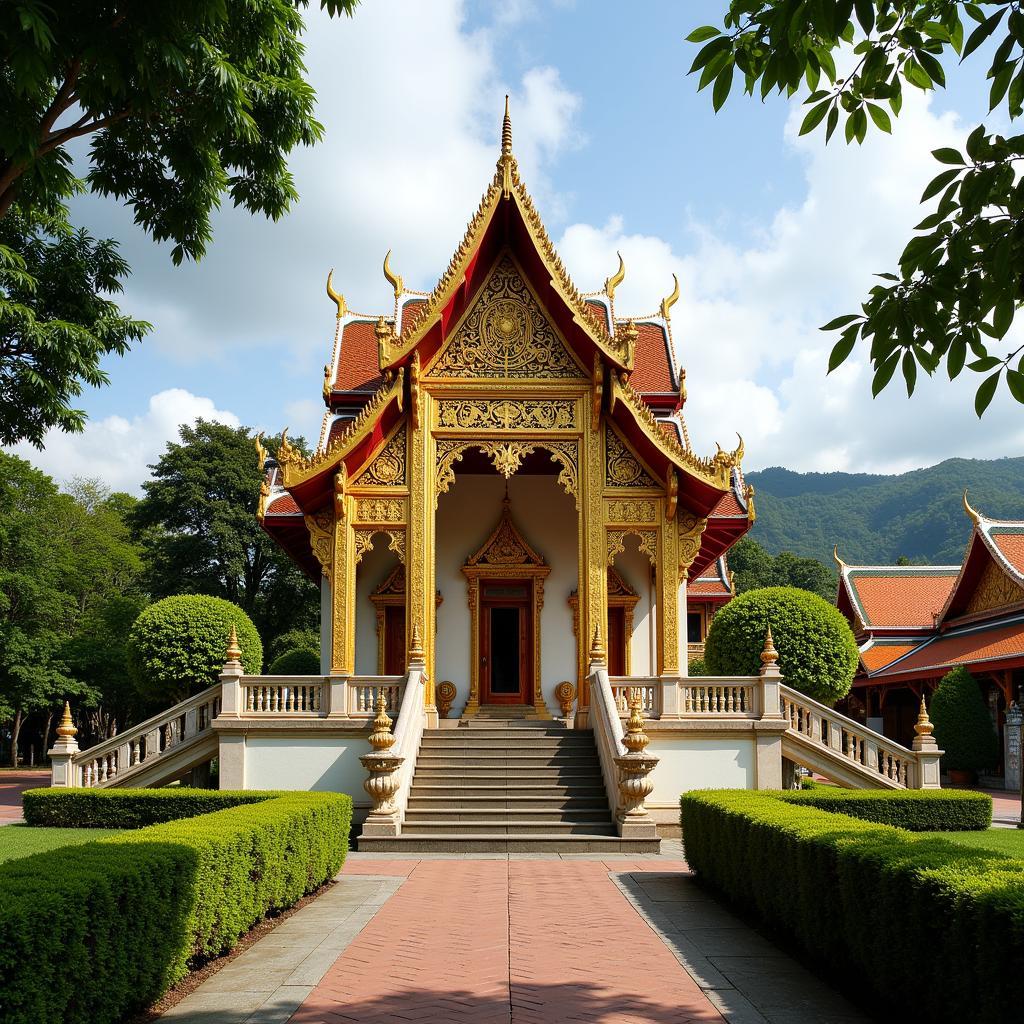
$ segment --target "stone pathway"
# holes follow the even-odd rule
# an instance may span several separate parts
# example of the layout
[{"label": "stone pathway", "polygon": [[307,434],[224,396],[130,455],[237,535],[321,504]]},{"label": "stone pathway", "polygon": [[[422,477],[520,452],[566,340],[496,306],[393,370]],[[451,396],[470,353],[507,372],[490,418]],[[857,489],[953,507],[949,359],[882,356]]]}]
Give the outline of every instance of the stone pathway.
[{"label": "stone pathway", "polygon": [[22,795],[27,789],[49,786],[51,774],[47,771],[31,770],[0,770],[0,824],[21,821],[23,816],[22,811]]},{"label": "stone pathway", "polygon": [[604,1024],[674,1024],[693,1021],[739,1024],[859,1024],[869,1019],[698,888],[681,860],[668,857],[608,858],[524,856],[388,858],[351,854],[338,886],[274,930],[164,1016],[188,1024],[342,1024],[397,1024],[416,1020],[433,1024],[464,1021],[545,1024],[565,1021]]}]

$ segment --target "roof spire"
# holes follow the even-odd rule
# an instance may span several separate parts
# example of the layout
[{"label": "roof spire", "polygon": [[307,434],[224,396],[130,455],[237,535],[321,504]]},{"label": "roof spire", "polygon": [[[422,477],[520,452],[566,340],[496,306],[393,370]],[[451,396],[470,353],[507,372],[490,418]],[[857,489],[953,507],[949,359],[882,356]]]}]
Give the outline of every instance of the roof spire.
[{"label": "roof spire", "polygon": [[978,525],[980,521],[981,517],[980,513],[971,506],[968,500],[968,491],[966,487],[963,496],[963,506],[966,512],[975,524]]},{"label": "roof spire", "polygon": [[680,288],[677,275],[673,272],[674,287],[672,293],[663,299],[660,306],[660,313],[663,319],[668,320],[671,307],[677,302],[680,296]]},{"label": "roof spire", "polygon": [[505,102],[505,111],[502,125],[501,144],[501,154],[497,162],[498,171],[501,177],[503,196],[507,198],[511,194],[512,186],[512,171],[515,164],[515,159],[512,152],[512,128],[509,110],[509,97],[506,93]]},{"label": "roof spire", "polygon": [[838,544],[834,544],[833,558],[837,567],[841,572],[847,567],[847,563],[838,555]]},{"label": "roof spire", "polygon": [[502,156],[512,156],[512,128],[509,109],[509,95],[506,94],[501,140],[501,152]]}]

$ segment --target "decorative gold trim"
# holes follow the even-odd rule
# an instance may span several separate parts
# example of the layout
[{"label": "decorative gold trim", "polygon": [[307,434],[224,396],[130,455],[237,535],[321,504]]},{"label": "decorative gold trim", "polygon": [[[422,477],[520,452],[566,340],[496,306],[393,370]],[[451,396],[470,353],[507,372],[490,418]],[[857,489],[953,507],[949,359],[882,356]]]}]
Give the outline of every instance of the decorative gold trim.
[{"label": "decorative gold trim", "polygon": [[680,512],[678,519],[678,533],[679,555],[678,570],[680,579],[688,577],[690,567],[699,554],[701,546],[701,538],[707,526],[708,518],[700,518],[688,511]]},{"label": "decorative gold trim", "polygon": [[407,425],[402,421],[399,425],[367,466],[356,478],[359,485],[404,486],[407,482]]},{"label": "decorative gold trim", "polygon": [[404,523],[406,519],[406,504],[404,498],[376,496],[372,497],[360,497],[355,500],[354,522],[361,524],[396,523]]},{"label": "decorative gold trim", "polygon": [[333,268],[330,269],[328,276],[326,286],[327,295],[336,305],[336,316],[339,320],[346,314],[346,304],[343,294],[338,293],[333,287],[332,283],[333,275]]},{"label": "decorative gold trim", "polygon": [[333,559],[334,551],[334,515],[330,508],[311,515],[307,514],[304,518],[306,526],[310,536],[311,548],[322,569],[322,574],[328,581],[332,580]]},{"label": "decorative gold trim", "polygon": [[385,278],[392,287],[396,301],[400,298],[404,289],[402,276],[394,273],[390,267],[390,263],[391,249],[389,249],[384,257],[383,266],[383,273]]},{"label": "decorative gold trim", "polygon": [[631,524],[649,524],[657,526],[659,522],[658,513],[658,501],[653,498],[628,498],[604,499],[604,516],[606,525]]},{"label": "decorative gold trim", "polygon": [[402,564],[405,560],[405,529],[383,529],[379,527],[363,527],[354,529],[354,562],[357,566],[365,554],[374,547],[373,539],[378,534],[384,534],[388,539],[388,549],[397,555]]},{"label": "decorative gold trim", "polygon": [[571,398],[496,398],[440,398],[436,403],[435,428],[453,430],[521,430],[566,431],[579,429],[578,402]]},{"label": "decorative gold trim", "polygon": [[625,537],[634,535],[639,541],[639,551],[648,555],[652,564],[658,565],[658,552],[657,547],[658,529],[643,529],[630,526],[623,529],[608,529],[607,534],[607,565],[612,566],[617,555],[625,551]]},{"label": "decorative gold trim", "polygon": [[625,269],[623,257],[620,252],[616,252],[619,263],[618,269],[612,276],[606,279],[604,286],[604,290],[609,300],[613,300],[616,288],[624,281],[625,275]]},{"label": "decorative gold trim", "polygon": [[661,488],[658,483],[620,435],[610,424],[605,424],[605,486],[612,488]]},{"label": "decorative gold trim", "polygon": [[674,288],[670,295],[662,299],[659,309],[660,314],[666,321],[670,319],[670,310],[678,300],[680,296],[680,288],[677,275],[673,273]]}]

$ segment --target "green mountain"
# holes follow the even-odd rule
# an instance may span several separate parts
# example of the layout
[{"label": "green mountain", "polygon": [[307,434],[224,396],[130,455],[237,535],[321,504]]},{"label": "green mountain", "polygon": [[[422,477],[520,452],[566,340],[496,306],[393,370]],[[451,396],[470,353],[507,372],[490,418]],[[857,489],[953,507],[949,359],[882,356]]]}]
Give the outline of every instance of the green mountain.
[{"label": "green mountain", "polygon": [[1024,519],[1024,458],[1004,458],[996,460],[951,459],[934,466],[897,475],[830,473],[798,473],[777,467],[745,475],[756,489],[757,520],[751,536],[773,554],[785,550],[831,563],[833,545],[838,543],[841,556],[850,564],[890,564],[903,555],[915,563],[958,564],[962,559],[971,528],[962,506],[963,489],[969,489],[971,505],[992,518]]}]

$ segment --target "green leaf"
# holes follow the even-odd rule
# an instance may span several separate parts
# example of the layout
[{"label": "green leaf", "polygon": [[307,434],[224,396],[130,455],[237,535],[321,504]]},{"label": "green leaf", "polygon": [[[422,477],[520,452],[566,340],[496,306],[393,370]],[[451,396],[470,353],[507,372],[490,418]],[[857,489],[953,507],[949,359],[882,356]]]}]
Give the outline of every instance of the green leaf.
[{"label": "green leaf", "polygon": [[891,133],[892,129],[891,121],[886,111],[880,106],[869,101],[866,105],[872,120],[879,129],[887,133]]},{"label": "green leaf", "polygon": [[932,180],[921,197],[920,203],[923,203],[932,198],[941,191],[951,182],[962,173],[960,169],[953,169],[942,172]]},{"label": "green leaf", "polygon": [[874,0],[855,0],[855,7],[857,19],[865,35],[870,35],[874,27],[875,11],[874,6]]},{"label": "green leaf", "polygon": [[837,317],[818,329],[822,331],[829,331],[838,329],[846,326],[854,321],[861,318],[859,314],[848,314]]},{"label": "green leaf", "polygon": [[872,384],[872,396],[877,397],[880,392],[888,385],[894,373],[899,361],[900,355],[898,350],[881,363],[876,370],[874,376]]},{"label": "green leaf", "polygon": [[965,162],[960,152],[955,149],[947,147],[943,147],[932,151],[933,157],[941,163],[961,166],[966,166]]},{"label": "green leaf", "polygon": [[826,99],[812,107],[805,117],[799,131],[800,136],[807,134],[820,124],[828,111],[832,101]]},{"label": "green leaf", "polygon": [[1003,361],[998,358],[993,356],[984,356],[968,364],[968,367],[971,371],[984,373],[1000,365]]},{"label": "green leaf", "polygon": [[947,369],[950,381],[955,379],[963,369],[967,352],[967,346],[966,342],[962,337],[958,336],[951,343],[947,359]]},{"label": "green leaf", "polygon": [[831,373],[843,363],[850,355],[855,345],[857,338],[857,331],[846,330],[833,348],[830,354],[827,373]]},{"label": "green leaf", "polygon": [[1006,374],[1006,382],[1013,398],[1020,403],[1024,404],[1024,374],[1016,370],[1008,370]]},{"label": "green leaf", "polygon": [[908,397],[912,396],[916,385],[917,373],[917,363],[912,352],[908,350],[904,352],[902,360],[902,370],[906,385]]},{"label": "green leaf", "polygon": [[724,104],[729,94],[733,83],[734,65],[730,62],[720,71],[715,81],[713,92],[713,105],[715,112],[718,112]]},{"label": "green leaf", "polygon": [[728,51],[732,49],[732,43],[729,37],[723,36],[715,39],[703,46],[696,56],[687,74],[691,74],[703,67],[713,58],[718,54],[724,51]]},{"label": "green leaf", "polygon": [[1002,370],[999,370],[987,378],[979,387],[976,393],[975,400],[975,408],[976,414],[980,419],[993,399]]},{"label": "green leaf", "polygon": [[706,25],[693,30],[686,38],[686,42],[696,43],[703,42],[709,39],[717,37],[721,34],[720,30],[714,26]]},{"label": "green leaf", "polygon": [[[1007,8],[1004,8],[985,20],[973,31],[964,48],[961,60],[965,59],[992,34],[1005,13]],[[967,9],[969,14],[975,15],[971,8],[975,5],[968,5]]]},{"label": "green leaf", "polygon": [[1004,337],[1012,323],[1014,318],[1014,301],[1012,296],[1005,296],[996,303],[993,315],[993,327],[996,333],[995,337],[1000,338]]}]

